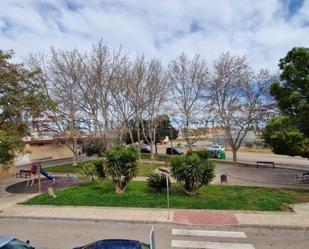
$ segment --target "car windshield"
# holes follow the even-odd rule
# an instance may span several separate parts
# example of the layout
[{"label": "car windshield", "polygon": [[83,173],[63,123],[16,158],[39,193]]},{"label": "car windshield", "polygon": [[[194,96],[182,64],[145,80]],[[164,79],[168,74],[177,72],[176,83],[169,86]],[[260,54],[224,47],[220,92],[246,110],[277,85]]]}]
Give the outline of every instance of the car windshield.
[{"label": "car windshield", "polygon": [[1,249],[30,249],[33,248],[29,245],[19,240],[15,239],[14,239],[8,243],[0,248]]}]

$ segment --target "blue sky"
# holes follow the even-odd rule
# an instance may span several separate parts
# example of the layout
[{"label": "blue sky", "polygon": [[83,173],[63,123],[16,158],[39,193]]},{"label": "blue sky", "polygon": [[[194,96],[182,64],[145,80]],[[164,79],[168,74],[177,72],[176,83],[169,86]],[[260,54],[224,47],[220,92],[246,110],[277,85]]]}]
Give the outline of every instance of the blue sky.
[{"label": "blue sky", "polygon": [[149,58],[154,57],[160,58],[165,63],[174,58],[182,52],[192,55],[197,53],[203,56],[210,63],[222,53],[228,51],[234,54],[241,55],[246,54],[253,65],[256,69],[263,67],[269,68],[273,71],[277,70],[278,59],[285,55],[288,50],[295,46],[309,46],[309,0],[193,0],[189,1],[179,0],[129,0],[125,1],[109,0],[103,1],[83,0],[0,0],[0,50],[15,49],[17,61],[33,52],[48,52],[51,46],[58,48],[78,48],[87,50],[97,41],[101,39],[112,48],[122,48],[132,56],[143,53]]}]

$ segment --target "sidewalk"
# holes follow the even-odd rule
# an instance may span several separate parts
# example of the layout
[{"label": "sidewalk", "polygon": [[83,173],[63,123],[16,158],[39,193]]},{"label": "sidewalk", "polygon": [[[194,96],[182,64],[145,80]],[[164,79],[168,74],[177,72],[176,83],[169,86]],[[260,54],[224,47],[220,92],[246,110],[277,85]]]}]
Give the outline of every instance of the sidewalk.
[{"label": "sidewalk", "polygon": [[[13,178],[0,179],[0,218],[17,218],[40,219],[58,219],[104,221],[111,221],[141,223],[166,223],[196,225],[223,226],[251,226],[297,228],[302,229],[304,228],[309,229],[309,203],[297,204],[291,206],[295,212],[274,212],[240,211],[201,210],[183,209],[171,209],[168,213],[167,209],[135,208],[101,207],[87,207],[57,206],[19,205],[19,203],[36,195],[37,194],[13,194],[5,191],[6,186],[21,180]],[[141,177],[136,180],[145,180]]]},{"label": "sidewalk", "polygon": [[0,218],[18,218],[41,219],[79,220],[124,222],[141,223],[169,223],[189,225],[224,226],[236,226],[269,227],[283,228],[302,229],[309,229],[309,203],[294,206],[295,212],[261,212],[239,211],[189,210],[169,210],[169,220],[167,209],[132,208],[96,207],[77,207],[65,206],[61,207],[51,206],[32,206],[14,205],[0,212]]}]

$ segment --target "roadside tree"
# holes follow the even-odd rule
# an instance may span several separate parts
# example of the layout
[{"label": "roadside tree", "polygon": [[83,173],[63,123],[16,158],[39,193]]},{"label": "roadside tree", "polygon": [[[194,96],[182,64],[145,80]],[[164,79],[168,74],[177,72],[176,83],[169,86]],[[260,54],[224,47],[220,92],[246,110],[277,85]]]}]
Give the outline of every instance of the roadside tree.
[{"label": "roadside tree", "polygon": [[202,105],[201,94],[202,89],[209,81],[209,74],[206,62],[197,55],[193,58],[189,58],[183,53],[169,64],[168,77],[170,87],[173,97],[170,101],[173,108],[171,112],[175,114],[175,119],[179,124],[183,131],[183,135],[190,149],[191,149],[193,144],[198,140],[199,134],[194,133],[196,127],[195,126],[198,120],[201,119],[201,114],[205,115],[205,106]]},{"label": "roadside tree", "polygon": [[208,105],[211,101],[211,110],[215,120],[219,120],[221,126],[225,131],[228,143],[232,150],[233,154],[233,162],[237,163],[237,151],[242,144],[249,130],[253,129],[255,125],[262,124],[273,114],[273,102],[269,92],[269,87],[274,78],[265,70],[261,70],[258,74],[254,74],[246,58],[247,57],[231,56],[228,52],[221,55],[214,65],[214,70],[209,84],[205,85],[203,93]]},{"label": "roadside tree", "polygon": [[274,117],[268,124],[263,134],[265,141],[272,146],[274,152],[278,154],[297,155],[309,158],[309,48],[300,47],[291,49],[284,58],[280,59],[279,67],[281,71],[280,81],[271,85],[271,94],[275,97],[282,116]]},{"label": "roadside tree", "polygon": [[20,64],[15,64],[10,61],[13,55],[12,51],[7,52],[0,50],[0,165],[6,165],[12,162],[17,152],[22,152],[24,145],[22,141],[23,136],[27,135],[28,126],[28,122],[31,117],[40,115],[43,110],[53,106],[53,102],[48,101],[45,94],[41,92],[40,85],[36,80],[37,75],[36,71],[27,71],[24,66]]}]

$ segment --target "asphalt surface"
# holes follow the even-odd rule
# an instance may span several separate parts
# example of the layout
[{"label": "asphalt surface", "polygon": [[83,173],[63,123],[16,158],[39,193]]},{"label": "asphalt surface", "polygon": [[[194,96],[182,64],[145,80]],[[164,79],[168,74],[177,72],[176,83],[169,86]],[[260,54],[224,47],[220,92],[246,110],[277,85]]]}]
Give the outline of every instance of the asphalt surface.
[{"label": "asphalt surface", "polygon": [[[156,249],[186,248],[190,248],[247,249],[307,249],[309,244],[309,230],[293,230],[247,227],[225,227],[221,228],[217,227],[193,226],[154,224],[155,233]],[[83,245],[96,240],[112,238],[133,239],[148,242],[151,228],[151,224],[125,223],[117,222],[113,223],[109,222],[91,222],[79,221],[49,220],[13,219],[0,219],[0,235],[10,236],[14,236],[24,240],[30,239],[32,245],[38,248],[59,249],[72,248],[76,246]],[[238,238],[238,234],[243,235]]]}]

